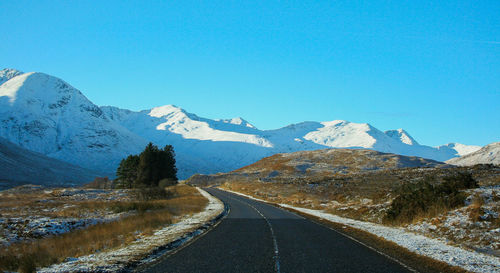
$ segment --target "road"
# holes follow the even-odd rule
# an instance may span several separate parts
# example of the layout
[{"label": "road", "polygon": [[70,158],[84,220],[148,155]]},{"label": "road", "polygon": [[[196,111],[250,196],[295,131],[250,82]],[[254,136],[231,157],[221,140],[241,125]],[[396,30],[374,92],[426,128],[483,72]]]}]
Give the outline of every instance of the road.
[{"label": "road", "polygon": [[282,209],[237,195],[216,189],[206,189],[212,194],[229,205],[231,211],[215,228],[185,247],[173,254],[166,256],[142,272],[385,272],[411,272],[398,263],[352,240],[329,228]]}]

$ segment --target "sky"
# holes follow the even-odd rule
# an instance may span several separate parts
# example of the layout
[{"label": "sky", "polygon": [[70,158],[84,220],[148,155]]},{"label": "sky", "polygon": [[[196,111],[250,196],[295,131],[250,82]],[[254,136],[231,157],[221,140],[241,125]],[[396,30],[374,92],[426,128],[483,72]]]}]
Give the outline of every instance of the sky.
[{"label": "sky", "polygon": [[15,68],[25,72],[40,71],[61,78],[80,90],[96,105],[110,105],[133,110],[142,110],[166,104],[174,104],[200,116],[210,118],[242,117],[260,129],[273,129],[304,121],[325,121],[342,119],[353,122],[368,123],[381,130],[403,128],[422,144],[436,146],[451,142],[479,145],[500,141],[500,1],[199,1],[0,1],[0,68]]}]

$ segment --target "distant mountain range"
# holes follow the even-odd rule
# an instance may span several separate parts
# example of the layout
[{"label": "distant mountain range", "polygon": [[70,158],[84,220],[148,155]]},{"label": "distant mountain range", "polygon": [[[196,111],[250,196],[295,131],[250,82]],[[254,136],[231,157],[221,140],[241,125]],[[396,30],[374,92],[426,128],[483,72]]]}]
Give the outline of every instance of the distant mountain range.
[{"label": "distant mountain range", "polygon": [[393,130],[383,132],[366,123],[354,123],[342,120],[322,122],[305,122],[294,124],[275,130],[260,130],[242,118],[214,120],[200,117],[173,105],[167,105],[137,112],[110,106],[99,107],[87,99],[81,92],[62,80],[43,73],[24,73],[11,69],[0,70],[0,136],[21,147],[98,172],[103,175],[112,175],[121,159],[130,154],[139,153],[149,141],[161,146],[168,144],[173,145],[176,152],[180,178],[186,178],[195,173],[213,173],[230,171],[250,164],[273,154],[329,148],[361,148],[402,155],[422,157],[439,161],[443,161],[479,150],[482,147],[452,143],[437,147],[421,145],[403,129]]}]

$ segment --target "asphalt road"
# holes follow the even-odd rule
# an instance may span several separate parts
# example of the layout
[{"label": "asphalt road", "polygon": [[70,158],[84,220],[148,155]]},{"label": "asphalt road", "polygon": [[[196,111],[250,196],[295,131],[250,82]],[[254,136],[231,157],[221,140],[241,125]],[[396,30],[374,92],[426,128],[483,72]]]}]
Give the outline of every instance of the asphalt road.
[{"label": "asphalt road", "polygon": [[411,272],[400,264],[344,236],[333,230],[287,211],[256,201],[216,189],[206,189],[211,193],[229,205],[231,210],[218,226],[179,251],[163,258],[142,272],[385,272]]}]

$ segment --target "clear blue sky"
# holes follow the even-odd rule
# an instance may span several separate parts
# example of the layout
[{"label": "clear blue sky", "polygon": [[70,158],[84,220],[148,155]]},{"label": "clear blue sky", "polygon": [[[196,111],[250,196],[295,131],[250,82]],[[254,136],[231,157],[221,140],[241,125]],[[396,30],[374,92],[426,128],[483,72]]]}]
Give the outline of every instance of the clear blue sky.
[{"label": "clear blue sky", "polygon": [[382,130],[404,128],[422,144],[437,145],[452,142],[481,145],[500,140],[500,1],[194,1],[105,1],[0,1],[0,66],[16,68],[25,71],[40,71],[60,77],[79,89],[96,104],[139,110],[167,104],[174,104],[199,115],[210,118],[227,118],[240,116],[262,129],[271,129],[306,120],[322,121],[338,119],[369,123]]}]

